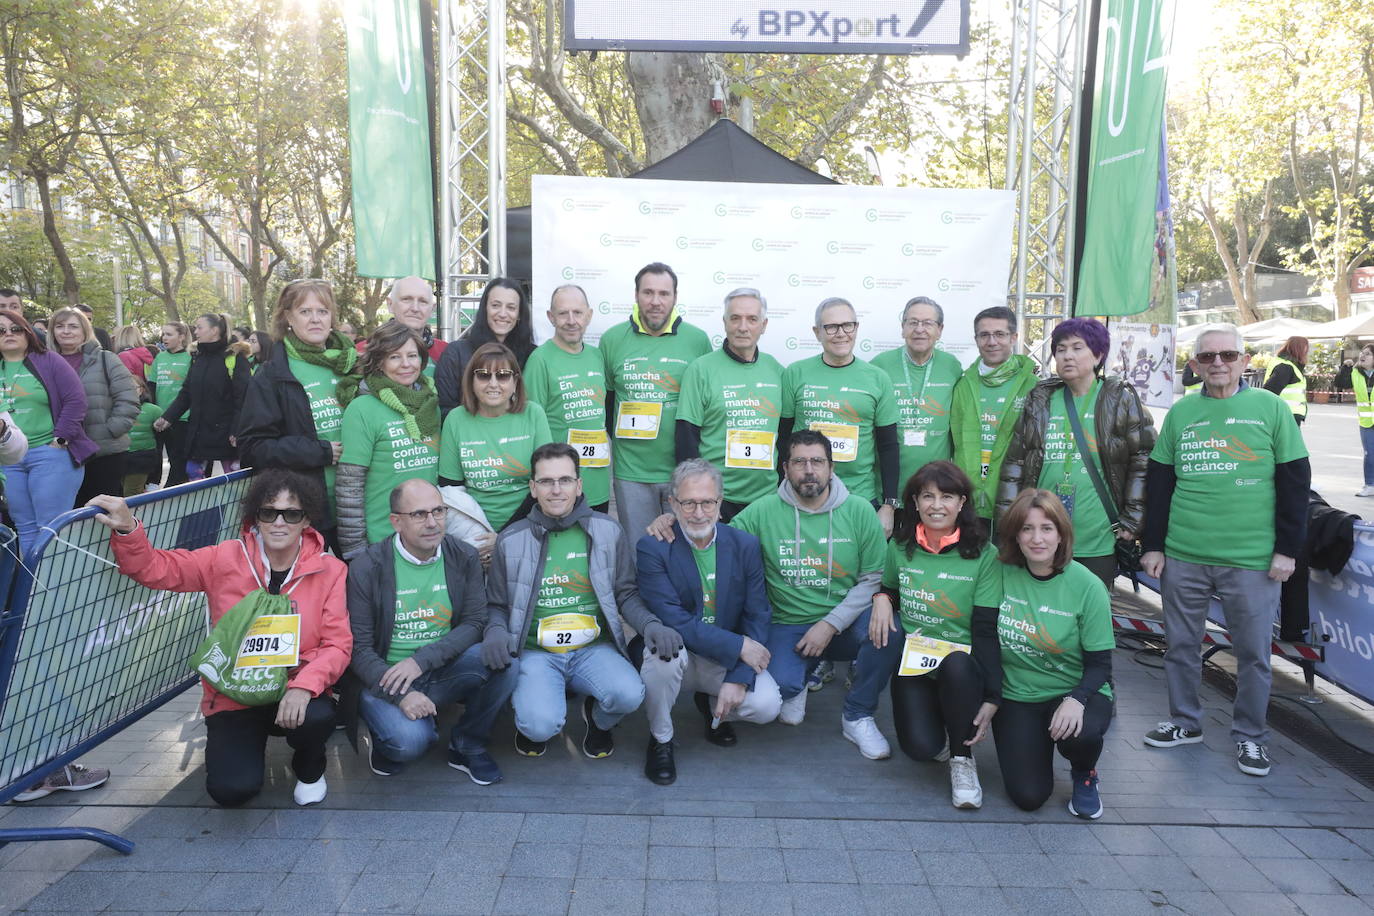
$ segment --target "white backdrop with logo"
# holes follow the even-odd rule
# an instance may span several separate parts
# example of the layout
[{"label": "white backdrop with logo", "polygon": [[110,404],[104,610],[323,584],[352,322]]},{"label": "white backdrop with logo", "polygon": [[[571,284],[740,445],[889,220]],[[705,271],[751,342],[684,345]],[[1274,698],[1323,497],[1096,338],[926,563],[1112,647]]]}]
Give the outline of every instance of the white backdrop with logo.
[{"label": "white backdrop with logo", "polygon": [[769,328],[760,346],[786,364],[820,351],[812,330],[815,306],[826,297],[841,296],[854,303],[860,322],[856,353],[865,358],[901,345],[900,311],[907,300],[921,294],[940,302],[947,316],[942,345],[966,364],[973,359],[972,317],[987,306],[1006,305],[1014,200],[1013,191],[945,190],[534,176],[532,209],[533,299],[537,336],[546,340],[552,331],[544,316],[552,289],[571,282],[585,288],[594,313],[589,340],[629,316],[634,300],[634,274],[653,260],[669,264],[679,276],[679,310],[720,344],[722,295],[739,286],[757,287],[769,301]]}]

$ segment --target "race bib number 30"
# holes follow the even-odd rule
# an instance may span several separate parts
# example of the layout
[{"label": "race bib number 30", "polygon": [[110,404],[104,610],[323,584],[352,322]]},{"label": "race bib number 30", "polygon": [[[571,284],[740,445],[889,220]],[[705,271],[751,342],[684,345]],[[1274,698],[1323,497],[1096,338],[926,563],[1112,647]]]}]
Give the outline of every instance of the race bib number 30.
[{"label": "race bib number 30", "polygon": [[812,422],[809,428],[826,436],[831,440],[832,456],[834,462],[852,462],[857,459],[859,440],[859,429],[858,425],[819,422]]},{"label": "race bib number 30", "polygon": [[300,633],[300,618],[296,615],[264,615],[256,618],[247,631],[240,645],[235,664],[235,669],[256,668],[293,667],[299,663]]},{"label": "race bib number 30", "polygon": [[945,657],[955,651],[970,652],[970,646],[931,638],[914,633],[907,636],[903,650],[901,665],[898,672],[899,676],[917,676],[926,674],[937,669]]},{"label": "race bib number 30", "polygon": [[536,635],[538,646],[550,652],[564,653],[587,646],[596,640],[601,632],[595,616],[575,613],[565,613],[548,616],[539,621]]},{"label": "race bib number 30", "polygon": [[730,468],[757,469],[772,469],[774,465],[774,450],[775,436],[772,432],[756,430],[726,429],[726,454],[725,467]]},{"label": "race bib number 30", "polygon": [[603,430],[583,430],[569,429],[568,434],[568,444],[572,446],[579,456],[579,467],[584,468],[599,468],[608,467],[610,463],[610,446],[608,434]]},{"label": "race bib number 30", "polygon": [[646,402],[626,401],[618,404],[615,434],[617,438],[653,439],[657,437],[660,425],[663,405],[658,402]]}]

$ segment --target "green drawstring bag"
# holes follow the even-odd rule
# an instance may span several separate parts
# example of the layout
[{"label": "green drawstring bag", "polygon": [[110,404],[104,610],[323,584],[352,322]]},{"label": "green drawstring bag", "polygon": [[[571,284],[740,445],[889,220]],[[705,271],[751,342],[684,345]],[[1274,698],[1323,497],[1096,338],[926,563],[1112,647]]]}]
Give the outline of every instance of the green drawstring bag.
[{"label": "green drawstring bag", "polygon": [[291,612],[290,598],[285,595],[273,595],[260,587],[249,593],[223,615],[192,655],[190,665],[217,691],[245,706],[263,706],[279,702],[286,691],[289,670],[298,664],[300,643],[299,617]]}]

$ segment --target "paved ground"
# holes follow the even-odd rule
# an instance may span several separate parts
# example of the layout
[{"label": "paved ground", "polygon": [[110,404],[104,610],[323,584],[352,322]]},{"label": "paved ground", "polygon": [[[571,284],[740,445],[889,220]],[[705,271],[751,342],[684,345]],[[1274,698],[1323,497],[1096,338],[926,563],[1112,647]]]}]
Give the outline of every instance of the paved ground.
[{"label": "paved ground", "polygon": [[[1364,913],[1374,908],[1374,792],[1281,735],[1273,739],[1274,772],[1264,780],[1239,774],[1227,736],[1228,702],[1208,689],[1207,743],[1169,751],[1143,748],[1139,737],[1166,712],[1163,683],[1152,659],[1121,648],[1114,659],[1120,704],[1100,767],[1106,815],[1090,825],[1066,814],[1066,771],[1046,808],[1027,815],[1005,801],[993,747],[978,756],[987,800],[978,813],[950,808],[946,767],[905,760],[865,761],[839,734],[840,690],[833,684],[813,697],[807,721],[799,728],[738,726],[740,745],[728,751],[707,745],[690,704],[678,704],[680,781],[661,789],[641,776],[646,725],[638,713],[617,729],[618,751],[609,760],[587,761],[567,742],[537,761],[516,758],[508,720],[494,742],[507,781],[485,789],[473,785],[435,753],[397,778],[376,778],[339,733],[331,746],[330,796],[321,807],[300,811],[291,802],[284,743],[271,743],[269,786],[253,806],[235,811],[216,810],[203,791],[203,727],[189,693],[104,745],[88,759],[116,772],[106,788],[0,808],[0,827],[69,824],[115,829],[139,843],[128,858],[88,843],[13,844],[0,849],[0,910],[59,911],[562,913],[982,913],[1157,913]],[[1333,494],[1358,488],[1358,446],[1351,409],[1319,408],[1307,430],[1320,481],[1330,477]],[[1331,688],[1325,708],[1350,738],[1374,748],[1369,706]],[[1276,693],[1297,695],[1301,683],[1281,674]],[[886,702],[878,721],[891,734]]]}]

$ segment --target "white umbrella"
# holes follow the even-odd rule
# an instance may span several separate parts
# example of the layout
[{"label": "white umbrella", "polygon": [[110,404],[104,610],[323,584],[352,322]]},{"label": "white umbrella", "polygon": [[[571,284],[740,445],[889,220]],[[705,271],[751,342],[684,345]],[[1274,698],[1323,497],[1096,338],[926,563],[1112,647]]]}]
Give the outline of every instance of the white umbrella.
[{"label": "white umbrella", "polygon": [[1306,335],[1310,338],[1325,339],[1352,337],[1362,338],[1374,336],[1374,312],[1367,312],[1328,322],[1319,325]]}]

